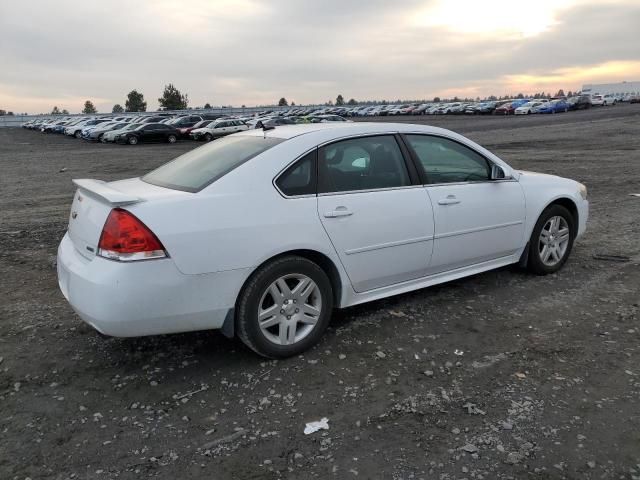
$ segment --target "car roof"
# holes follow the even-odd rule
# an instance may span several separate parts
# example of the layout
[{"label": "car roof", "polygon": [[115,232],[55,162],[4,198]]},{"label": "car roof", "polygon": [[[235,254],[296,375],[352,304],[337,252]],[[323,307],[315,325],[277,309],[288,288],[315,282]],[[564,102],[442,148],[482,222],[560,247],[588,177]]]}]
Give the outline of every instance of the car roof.
[{"label": "car roof", "polygon": [[267,130],[259,129],[253,129],[238,133],[235,135],[262,136],[275,138],[288,139],[321,131],[327,131],[328,134],[333,133],[338,137],[349,135],[378,134],[393,132],[409,132],[432,133],[452,133],[447,130],[432,126],[404,123],[368,122],[332,122],[328,123],[316,123],[289,125],[278,126],[272,129]]}]

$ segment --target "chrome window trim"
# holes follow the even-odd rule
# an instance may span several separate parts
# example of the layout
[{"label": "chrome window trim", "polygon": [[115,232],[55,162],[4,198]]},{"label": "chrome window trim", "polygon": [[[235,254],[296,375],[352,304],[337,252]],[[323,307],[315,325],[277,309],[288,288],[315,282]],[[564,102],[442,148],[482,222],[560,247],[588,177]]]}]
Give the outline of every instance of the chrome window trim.
[{"label": "chrome window trim", "polygon": [[333,192],[321,193],[316,196],[320,197],[329,196],[333,196],[347,194],[353,194],[366,193],[386,191],[401,190],[417,188],[423,188],[423,185],[408,185],[406,186],[392,187],[361,190],[353,190],[349,191]]}]

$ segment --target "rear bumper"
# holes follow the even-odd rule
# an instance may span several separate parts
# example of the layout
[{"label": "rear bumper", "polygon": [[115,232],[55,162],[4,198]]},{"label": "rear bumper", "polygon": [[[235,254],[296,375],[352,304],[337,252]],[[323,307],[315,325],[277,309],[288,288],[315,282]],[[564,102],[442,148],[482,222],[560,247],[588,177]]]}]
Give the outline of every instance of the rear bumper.
[{"label": "rear bumper", "polygon": [[66,233],[58,249],[57,267],[59,287],[75,312],[87,323],[103,334],[120,337],[131,337],[221,328],[228,313],[234,307],[237,295],[250,272],[246,269],[199,275],[186,275],[179,272],[171,258],[127,263],[108,260],[101,257],[86,258],[78,252]]}]

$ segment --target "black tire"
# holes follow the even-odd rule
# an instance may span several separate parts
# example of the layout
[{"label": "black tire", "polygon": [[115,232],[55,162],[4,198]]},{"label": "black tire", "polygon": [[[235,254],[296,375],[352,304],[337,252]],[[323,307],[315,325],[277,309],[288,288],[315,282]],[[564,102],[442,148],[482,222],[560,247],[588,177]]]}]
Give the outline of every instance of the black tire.
[{"label": "black tire", "polygon": [[[236,329],[237,335],[244,344],[258,354],[268,358],[284,358],[299,354],[317,343],[328,326],[333,308],[333,291],[330,280],[324,271],[316,264],[308,259],[296,256],[285,256],[268,263],[256,271],[246,283],[238,299],[236,307]],[[278,345],[270,341],[261,330],[258,324],[258,314],[259,304],[263,295],[272,283],[282,276],[290,274],[303,274],[315,282],[320,291],[322,299],[320,316],[313,329],[306,337],[291,345]]]},{"label": "black tire", "polygon": [[213,136],[209,133],[206,133],[204,136],[205,141],[208,142],[212,141],[213,140]]},{"label": "black tire", "polygon": [[75,138],[80,139],[82,135],[82,132],[79,130],[74,133]]},{"label": "black tire", "polygon": [[167,138],[168,143],[172,144],[176,143],[177,139],[176,135],[170,134]]},{"label": "black tire", "polygon": [[[561,269],[566,262],[572,250],[573,245],[577,229],[576,221],[572,214],[564,207],[558,204],[554,204],[545,209],[539,218],[533,230],[529,244],[529,251],[527,267],[530,271],[538,275],[545,275],[554,273]],[[556,216],[563,217],[567,223],[569,230],[569,242],[562,258],[553,266],[546,265],[541,258],[539,243],[541,232],[543,228],[549,219]]]},{"label": "black tire", "polygon": [[127,143],[130,145],[137,145],[138,143],[138,138],[135,136],[131,136],[127,138]]}]

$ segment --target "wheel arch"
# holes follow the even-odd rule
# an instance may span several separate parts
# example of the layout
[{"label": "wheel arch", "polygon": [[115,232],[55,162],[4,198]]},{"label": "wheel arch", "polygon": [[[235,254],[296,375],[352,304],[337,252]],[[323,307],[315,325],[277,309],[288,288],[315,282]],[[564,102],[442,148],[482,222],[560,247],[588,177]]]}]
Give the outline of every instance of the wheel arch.
[{"label": "wheel arch", "polygon": [[578,227],[579,223],[579,215],[578,208],[574,200],[568,197],[558,197],[545,206],[543,210],[539,213],[541,214],[550,207],[554,205],[558,205],[562,206],[568,210],[571,214],[574,220],[574,226]]},{"label": "wheel arch", "polygon": [[238,293],[233,311],[228,312],[221,330],[224,335],[231,338],[235,336],[236,326],[236,315],[238,302],[244,291],[246,286],[258,270],[267,264],[282,257],[291,256],[298,256],[316,263],[327,275],[331,284],[332,290],[334,307],[340,307],[343,290],[343,282],[338,268],[332,259],[325,254],[316,250],[308,249],[294,249],[281,252],[268,258],[254,268],[244,281]]}]

